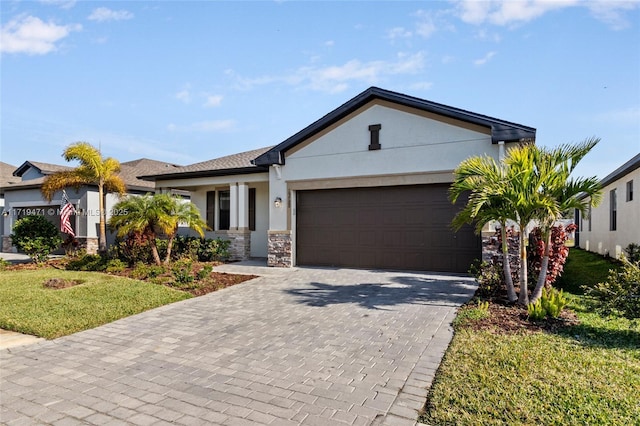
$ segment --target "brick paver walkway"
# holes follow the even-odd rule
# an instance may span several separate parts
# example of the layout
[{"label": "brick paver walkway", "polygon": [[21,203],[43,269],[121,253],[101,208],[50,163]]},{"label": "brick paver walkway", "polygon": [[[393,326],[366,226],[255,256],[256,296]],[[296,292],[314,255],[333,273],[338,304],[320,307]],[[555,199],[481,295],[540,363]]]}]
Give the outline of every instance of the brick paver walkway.
[{"label": "brick paver walkway", "polygon": [[249,272],[266,272],[262,277],[218,292],[169,305],[71,336],[0,351],[0,423],[9,425],[36,424],[70,425],[83,424],[110,425],[200,425],[211,424],[234,425],[413,425],[452,334],[450,324],[458,306],[469,299],[475,289],[472,279],[443,275],[304,268],[283,269],[251,268],[232,264],[231,269]]}]

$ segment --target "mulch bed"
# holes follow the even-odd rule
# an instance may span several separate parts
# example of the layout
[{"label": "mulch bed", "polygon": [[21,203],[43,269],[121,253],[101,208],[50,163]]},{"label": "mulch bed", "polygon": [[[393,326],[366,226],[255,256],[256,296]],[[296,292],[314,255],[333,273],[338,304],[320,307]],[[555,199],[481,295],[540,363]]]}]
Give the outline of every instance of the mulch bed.
[{"label": "mulch bed", "polygon": [[515,305],[510,306],[503,302],[499,301],[490,301],[489,306],[489,316],[481,320],[473,321],[468,321],[464,326],[475,330],[490,331],[499,334],[518,334],[540,332],[550,332],[554,333],[563,328],[578,324],[579,320],[573,311],[566,309],[563,310],[558,318],[549,318],[539,321],[533,321],[528,319],[528,314],[526,308]]},{"label": "mulch bed", "polygon": [[[172,275],[170,271],[151,279],[143,279],[143,281],[161,283],[169,287],[187,292],[195,296],[200,296],[256,278],[256,275],[234,274],[218,272],[211,272],[206,278],[199,280],[195,280],[191,283],[183,284],[178,284],[172,281]],[[50,267],[61,270],[65,270],[65,265],[66,261],[63,259],[52,259],[42,264],[28,263],[20,263],[7,266],[5,270],[11,270],[15,271],[26,270],[35,270]],[[46,288],[53,289],[59,289],[68,288],[82,283],[82,280],[68,280],[60,278],[53,278],[45,280],[43,284]],[[134,279],[141,279],[132,276],[133,268],[125,268],[123,271],[110,273],[112,275],[122,276]],[[198,269],[199,265],[194,262],[194,270]]]}]

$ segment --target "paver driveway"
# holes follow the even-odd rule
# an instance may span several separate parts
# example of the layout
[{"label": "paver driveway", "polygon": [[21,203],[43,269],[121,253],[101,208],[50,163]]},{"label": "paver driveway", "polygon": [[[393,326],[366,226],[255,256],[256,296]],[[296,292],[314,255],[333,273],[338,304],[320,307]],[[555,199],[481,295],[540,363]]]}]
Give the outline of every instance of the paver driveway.
[{"label": "paver driveway", "polygon": [[218,424],[327,425],[414,424],[434,374],[451,337],[450,323],[458,306],[468,300],[476,288],[471,278],[428,274],[304,268],[280,269],[227,265],[227,269],[264,273],[260,278],[208,295],[169,305],[93,329],[55,340],[1,351],[0,420],[3,424],[105,425]]}]

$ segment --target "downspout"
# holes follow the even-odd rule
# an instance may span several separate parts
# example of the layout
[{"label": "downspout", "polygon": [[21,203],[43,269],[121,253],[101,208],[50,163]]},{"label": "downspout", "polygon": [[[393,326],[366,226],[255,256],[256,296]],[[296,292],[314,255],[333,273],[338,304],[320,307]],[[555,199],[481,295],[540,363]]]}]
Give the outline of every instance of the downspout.
[{"label": "downspout", "polygon": [[503,141],[498,141],[499,153],[499,155],[498,159],[501,164],[505,157],[505,142]]}]

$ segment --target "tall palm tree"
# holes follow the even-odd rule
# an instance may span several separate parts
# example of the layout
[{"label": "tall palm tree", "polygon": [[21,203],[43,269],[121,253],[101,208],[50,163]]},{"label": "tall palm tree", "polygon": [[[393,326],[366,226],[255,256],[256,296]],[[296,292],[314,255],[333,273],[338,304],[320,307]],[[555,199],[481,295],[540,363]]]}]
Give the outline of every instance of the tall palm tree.
[{"label": "tall palm tree", "polygon": [[517,297],[514,286],[510,266],[506,231],[507,221],[514,218],[512,209],[507,199],[501,195],[501,191],[507,183],[505,169],[489,156],[482,157],[472,157],[462,162],[454,172],[455,177],[450,189],[450,200],[455,203],[462,194],[469,194],[469,198],[465,207],[455,216],[452,225],[457,230],[467,223],[476,223],[476,233],[480,234],[484,225],[491,221],[496,221],[500,224],[502,241],[502,251],[503,269],[508,300],[512,303],[516,301]]},{"label": "tall palm tree", "polygon": [[599,182],[596,177],[573,179],[571,175],[576,166],[587,153],[600,142],[598,138],[589,138],[580,143],[573,145],[566,144],[550,150],[540,149],[538,167],[545,170],[544,174],[548,176],[540,190],[555,200],[555,205],[552,211],[537,218],[539,222],[545,247],[537,282],[531,297],[531,304],[539,299],[546,281],[549,263],[551,243],[551,233],[555,222],[571,211],[576,209],[585,215],[591,205],[597,206],[601,199],[601,190]]},{"label": "tall palm tree", "polygon": [[[121,237],[134,233],[138,233],[145,236],[149,240],[154,261],[158,265],[169,263],[173,241],[177,233],[179,224],[183,223],[203,237],[206,224],[201,217],[198,208],[191,202],[185,202],[181,198],[166,194],[147,194],[143,196],[130,196],[116,204],[113,210],[122,211],[123,215],[112,216],[109,221],[109,226],[117,230],[117,235]],[[160,258],[156,240],[160,234],[166,235],[168,240],[166,257],[163,262]]]},{"label": "tall palm tree", "polygon": [[99,251],[102,253],[106,252],[106,227],[105,192],[112,192],[121,195],[126,192],[126,185],[118,173],[120,169],[120,163],[111,157],[104,159],[98,149],[86,142],[77,142],[68,146],[63,153],[63,158],[67,161],[76,160],[80,162],[79,166],[72,170],[57,172],[46,177],[40,191],[47,200],[51,201],[57,191],[70,187],[78,188],[83,185],[97,185],[99,196]]}]

